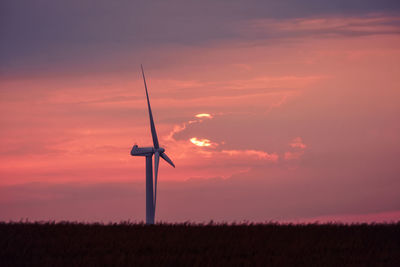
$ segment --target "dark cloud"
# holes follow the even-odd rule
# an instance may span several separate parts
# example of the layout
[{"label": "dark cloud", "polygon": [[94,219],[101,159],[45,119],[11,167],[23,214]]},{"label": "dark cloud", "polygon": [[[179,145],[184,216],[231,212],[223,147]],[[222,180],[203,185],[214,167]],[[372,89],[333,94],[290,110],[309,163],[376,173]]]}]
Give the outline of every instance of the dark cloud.
[{"label": "dark cloud", "polygon": [[271,18],[276,19],[293,18],[331,14],[340,14],[344,15],[389,12],[397,14],[400,8],[399,1],[394,0],[378,1],[322,1],[310,0],[301,2],[292,0],[280,1],[232,1],[228,3],[220,1],[112,1],[51,1],[47,0],[31,1],[13,1],[5,0],[0,5],[1,12],[0,21],[0,73],[4,75],[16,72],[21,73],[59,68],[66,70],[72,70],[78,66],[83,70],[89,68],[105,69],[126,68],[126,63],[111,63],[108,59],[128,54],[132,56],[131,61],[142,61],[150,55],[152,48],[167,44],[198,45],[224,39],[240,38],[241,34],[237,29],[248,20]]}]

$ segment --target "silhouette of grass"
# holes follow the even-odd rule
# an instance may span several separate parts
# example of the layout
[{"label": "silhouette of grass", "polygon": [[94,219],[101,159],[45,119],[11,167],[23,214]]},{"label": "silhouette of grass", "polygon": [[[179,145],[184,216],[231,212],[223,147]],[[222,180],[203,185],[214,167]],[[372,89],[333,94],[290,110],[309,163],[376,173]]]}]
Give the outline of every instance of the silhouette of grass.
[{"label": "silhouette of grass", "polygon": [[400,266],[400,222],[387,224],[280,224],[276,223],[256,224],[159,224],[151,226],[126,222],[110,224],[95,223],[89,224],[73,222],[11,222],[7,223],[3,222],[0,226],[0,266],[95,266],[99,265],[112,266],[142,266],[146,265],[159,266]]}]

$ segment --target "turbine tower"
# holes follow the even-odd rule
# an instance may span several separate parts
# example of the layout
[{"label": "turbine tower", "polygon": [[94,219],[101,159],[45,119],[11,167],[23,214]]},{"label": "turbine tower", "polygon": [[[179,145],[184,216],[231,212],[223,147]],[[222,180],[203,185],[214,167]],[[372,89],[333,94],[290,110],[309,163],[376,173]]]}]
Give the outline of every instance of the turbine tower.
[{"label": "turbine tower", "polygon": [[[150,104],[148,92],[144,72],[142,64],[141,66],[142,74],[143,78],[147,101],[150,121],[150,126],[153,143],[153,147],[139,147],[136,145],[134,145],[131,151],[132,156],[146,156],[146,224],[154,224],[155,219],[155,215],[157,192],[157,183],[159,163],[159,158],[162,158],[171,165],[175,168],[175,166],[171,159],[164,153],[165,149],[160,147],[159,144]],[[154,190],[153,187],[153,173],[152,160],[154,154]]]}]

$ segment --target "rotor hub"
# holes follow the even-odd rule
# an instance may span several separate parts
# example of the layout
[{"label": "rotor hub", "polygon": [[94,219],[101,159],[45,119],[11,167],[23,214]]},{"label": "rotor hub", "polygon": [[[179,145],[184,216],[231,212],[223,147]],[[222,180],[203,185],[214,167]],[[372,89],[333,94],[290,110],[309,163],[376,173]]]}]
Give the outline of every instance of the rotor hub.
[{"label": "rotor hub", "polygon": [[165,152],[165,149],[163,148],[157,148],[159,149],[155,149],[154,152],[159,152],[160,154]]}]

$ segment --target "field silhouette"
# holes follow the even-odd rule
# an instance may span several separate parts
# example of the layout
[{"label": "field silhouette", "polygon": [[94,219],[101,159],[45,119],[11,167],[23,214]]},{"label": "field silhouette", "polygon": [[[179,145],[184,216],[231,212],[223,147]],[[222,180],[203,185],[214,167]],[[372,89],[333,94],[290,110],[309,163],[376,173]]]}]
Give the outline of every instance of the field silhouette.
[{"label": "field silhouette", "polygon": [[149,265],[156,266],[400,266],[400,222],[388,224],[279,224],[275,223],[257,224],[162,224],[151,225],[126,223],[110,224],[92,224],[61,222],[31,223],[27,222],[9,223],[2,222],[0,226],[0,266],[145,266]]}]

